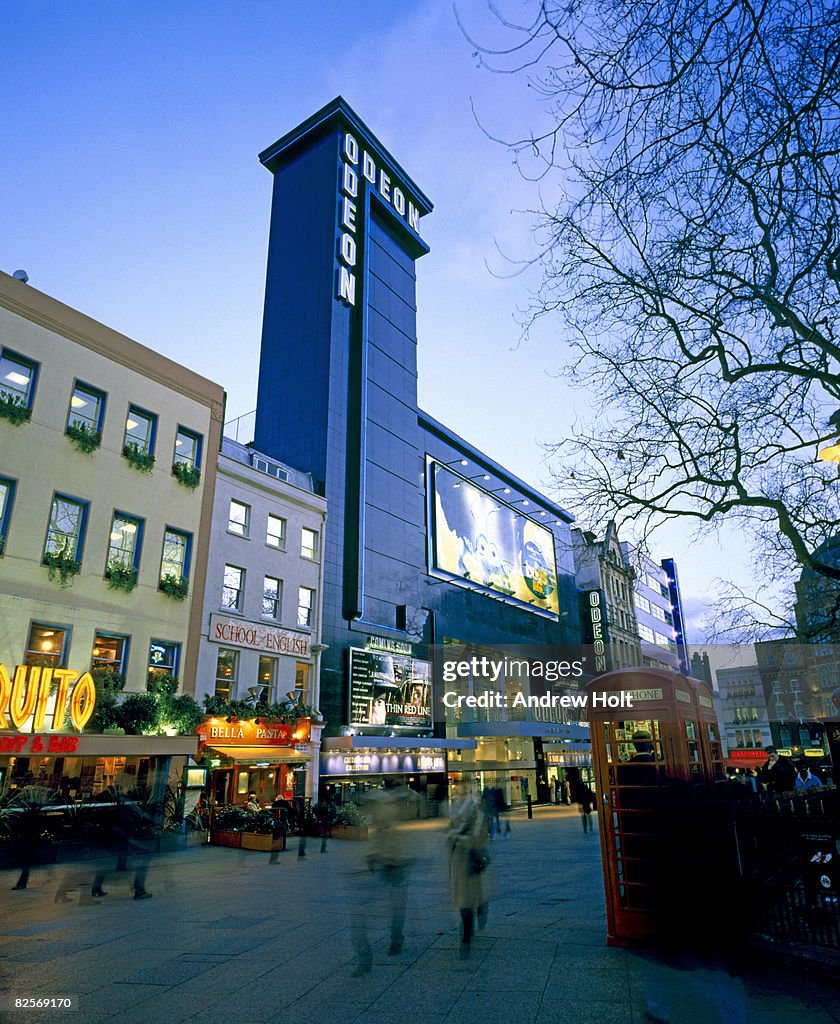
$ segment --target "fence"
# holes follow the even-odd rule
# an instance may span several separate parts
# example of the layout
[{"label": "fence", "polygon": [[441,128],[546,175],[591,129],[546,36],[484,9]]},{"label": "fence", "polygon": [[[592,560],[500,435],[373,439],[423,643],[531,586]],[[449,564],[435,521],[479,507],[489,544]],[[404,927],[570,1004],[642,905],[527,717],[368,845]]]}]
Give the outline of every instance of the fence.
[{"label": "fence", "polygon": [[815,793],[769,797],[737,803],[734,810],[733,823],[741,875],[745,889],[745,905],[754,933],[789,942],[840,952],[840,790],[832,789]]}]

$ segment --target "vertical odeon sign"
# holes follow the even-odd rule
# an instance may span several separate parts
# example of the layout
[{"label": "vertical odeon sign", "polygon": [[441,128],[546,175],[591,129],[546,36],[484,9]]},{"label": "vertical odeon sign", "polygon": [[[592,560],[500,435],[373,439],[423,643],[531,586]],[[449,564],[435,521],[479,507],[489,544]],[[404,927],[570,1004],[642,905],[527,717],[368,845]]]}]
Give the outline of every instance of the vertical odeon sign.
[{"label": "vertical odeon sign", "polygon": [[363,220],[363,213],[360,209],[360,193],[364,181],[373,189],[385,205],[413,232],[419,236],[420,209],[406,196],[404,189],[393,183],[391,175],[377,163],[368,151],[361,148],[354,134],[346,133],[341,142],[341,178],[339,190],[339,220],[340,232],[338,259],[337,296],[350,306],[356,306],[357,267],[359,256],[358,232]]},{"label": "vertical odeon sign", "polygon": [[605,610],[605,600],[603,590],[584,591],[581,597],[584,641],[593,646],[594,673],[598,674],[608,672],[607,641],[607,634]]}]

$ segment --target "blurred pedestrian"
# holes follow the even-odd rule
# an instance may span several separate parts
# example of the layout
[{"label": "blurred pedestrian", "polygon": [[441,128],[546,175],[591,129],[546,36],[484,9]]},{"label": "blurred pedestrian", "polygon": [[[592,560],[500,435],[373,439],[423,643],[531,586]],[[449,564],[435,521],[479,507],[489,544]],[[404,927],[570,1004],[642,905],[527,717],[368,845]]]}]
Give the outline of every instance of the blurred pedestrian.
[{"label": "blurred pedestrian", "polygon": [[571,806],[572,801],[571,794],[571,787],[569,782],[566,778],[562,784],[563,801],[567,806]]},{"label": "blurred pedestrian", "polygon": [[487,884],[487,875],[490,859],[485,843],[487,832],[482,808],[476,800],[469,800],[464,803],[453,820],[448,834],[449,854],[449,872],[455,906],[458,908],[461,920],[461,935],[460,954],[463,959],[469,955],[476,920],[480,929],[486,925],[489,899]]},{"label": "blurred pedestrian", "polygon": [[367,877],[367,898],[362,898],[357,902],[351,923],[352,944],[359,962],[351,974],[357,976],[370,972],[372,964],[372,952],[367,933],[367,920],[371,905],[384,899],[390,926],[389,956],[396,956],[403,950],[408,871],[410,863],[410,849],[403,819],[404,795],[401,788],[391,780],[386,780],[385,789],[371,795],[365,806],[365,814],[369,823],[369,840],[364,854]]},{"label": "blurred pedestrian", "polygon": [[493,839],[497,831],[500,831],[499,807],[495,789],[490,787],[485,787],[481,798],[483,814],[486,822],[487,832],[490,840]]},{"label": "blurred pedestrian", "polygon": [[584,833],[593,832],[593,825],[591,815],[592,811],[596,804],[596,797],[594,792],[587,786],[583,785],[580,790],[579,797],[579,802],[582,824]]}]

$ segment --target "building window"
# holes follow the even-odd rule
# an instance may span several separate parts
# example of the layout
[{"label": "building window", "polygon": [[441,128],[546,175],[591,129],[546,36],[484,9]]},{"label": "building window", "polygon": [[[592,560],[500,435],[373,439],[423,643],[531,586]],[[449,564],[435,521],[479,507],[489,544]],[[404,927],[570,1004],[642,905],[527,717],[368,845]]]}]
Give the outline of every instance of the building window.
[{"label": "building window", "polygon": [[287,521],[283,518],[272,514],[268,514],[266,543],[270,546],[285,550],[286,542],[286,533]]},{"label": "building window", "polygon": [[201,436],[180,426],[176,434],[173,460],[173,464],[181,464],[199,469],[201,462]]},{"label": "building window", "polygon": [[311,667],[308,663],[302,662],[297,662],[295,668],[295,691],[299,701],[305,704],[309,704],[309,691],[310,671]]},{"label": "building window", "polygon": [[282,580],[265,575],[264,580],[263,607],[262,616],[275,619],[281,619],[282,587]]},{"label": "building window", "polygon": [[14,480],[0,476],[0,557],[4,554],[6,547],[16,484]]},{"label": "building window", "polygon": [[124,447],[135,447],[143,454],[154,455],[154,449],[157,417],[153,414],[142,410],[134,406],[129,406],[124,437]]},{"label": "building window", "polygon": [[231,565],[225,565],[221,607],[230,610],[241,611],[244,599],[245,570]]},{"label": "building window", "polygon": [[54,668],[63,667],[69,646],[70,630],[64,627],[49,624],[33,623],[30,628],[24,660],[26,666],[40,666]]},{"label": "building window", "polygon": [[272,703],[274,699],[273,695],[276,682],[277,659],[269,656],[260,656],[259,661],[257,682],[259,691],[257,697],[257,702],[265,704]]},{"label": "building window", "polygon": [[62,554],[77,561],[81,561],[88,507],[88,503],[57,494],[54,497],[51,509],[44,552],[44,556]]},{"label": "building window", "polygon": [[222,697],[231,700],[236,687],[238,668],[238,652],[233,649],[219,648],[217,659],[215,686],[215,696]]},{"label": "building window", "polygon": [[655,643],[655,636],[652,628],[642,623],[638,623],[638,633],[642,639],[650,643]]},{"label": "building window", "polygon": [[228,531],[236,535],[247,538],[249,536],[250,516],[250,506],[231,499],[229,513]]},{"label": "building window", "polygon": [[832,689],[837,686],[840,681],[838,678],[838,670],[836,666],[832,665],[824,665],[819,667],[819,680],[821,689],[825,690]]},{"label": "building window", "polygon": [[91,663],[92,669],[105,669],[125,677],[129,643],[129,637],[96,632],[94,639]]},{"label": "building window", "polygon": [[189,579],[189,564],[191,541],[191,535],[171,528],[166,528],[164,535],[160,575],[162,581],[163,577],[171,576],[177,579]]},{"label": "building window", "polygon": [[789,666],[796,665],[797,661],[795,653],[791,651],[785,651],[783,656],[784,664]]},{"label": "building window", "polygon": [[301,556],[311,559],[317,558],[318,552],[318,532],[305,527],[301,530]]},{"label": "building window", "polygon": [[20,406],[31,410],[37,376],[38,364],[4,348],[0,354],[0,398],[11,401]]},{"label": "building window", "polygon": [[667,620],[665,611],[659,606],[655,604],[651,603],[651,612],[652,616],[662,622],[666,622]]},{"label": "building window", "polygon": [[143,523],[141,519],[119,512],[114,512],[110,533],[105,576],[109,577],[111,569],[137,569],[139,564],[142,539]]},{"label": "building window", "polygon": [[105,396],[103,392],[77,381],[72,394],[67,421],[67,429],[74,427],[80,427],[93,435],[101,433],[104,414]]},{"label": "building window", "polygon": [[642,611],[650,614],[651,608],[651,604],[649,600],[641,595],[635,593],[634,598],[636,607]]},{"label": "building window", "polygon": [[179,667],[181,644],[153,639],[150,643],[147,671],[147,680],[150,681],[167,675],[177,680]]},{"label": "building window", "polygon": [[302,585],[299,589],[298,611],[297,622],[299,626],[312,626],[314,622],[315,591]]}]

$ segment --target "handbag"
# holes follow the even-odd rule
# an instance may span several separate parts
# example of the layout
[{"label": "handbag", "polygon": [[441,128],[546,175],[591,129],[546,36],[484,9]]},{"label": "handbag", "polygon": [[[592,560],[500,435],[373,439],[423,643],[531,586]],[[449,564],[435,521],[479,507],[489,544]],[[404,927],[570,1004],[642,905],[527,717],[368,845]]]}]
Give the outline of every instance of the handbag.
[{"label": "handbag", "polygon": [[484,872],[490,863],[490,858],[489,854],[485,849],[473,847],[469,849],[467,859],[467,871],[470,876],[475,876]]}]

